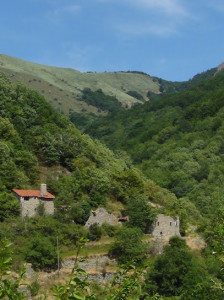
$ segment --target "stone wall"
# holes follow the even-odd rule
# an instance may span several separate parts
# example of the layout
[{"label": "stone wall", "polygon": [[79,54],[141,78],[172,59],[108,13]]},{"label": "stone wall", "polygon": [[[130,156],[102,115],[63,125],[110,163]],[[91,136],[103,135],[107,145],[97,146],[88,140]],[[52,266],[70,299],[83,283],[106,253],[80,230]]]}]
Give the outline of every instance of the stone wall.
[{"label": "stone wall", "polygon": [[[110,260],[107,255],[102,255],[104,256],[90,257],[87,258],[83,261],[78,263],[79,268],[85,270],[88,275],[88,280],[96,282],[101,285],[106,285],[107,281],[112,280],[116,273],[112,271],[107,271],[107,265],[114,264],[114,260]],[[76,259],[75,257],[69,257],[64,260],[61,265],[60,271],[46,272],[35,272],[30,264],[26,264],[26,277],[29,282],[33,282],[36,278],[42,287],[52,285],[52,282],[55,282],[57,280],[61,280],[65,281],[65,278],[70,278],[72,270],[74,266]]]},{"label": "stone wall", "polygon": [[110,214],[103,208],[99,208],[95,211],[91,211],[91,212],[90,216],[85,225],[86,228],[88,228],[95,223],[99,225],[99,226],[103,226],[101,225],[106,222],[107,223],[114,226],[115,225],[119,225],[118,219],[112,214]]},{"label": "stone wall", "polygon": [[163,239],[168,239],[172,237],[173,236],[180,236],[179,227],[179,217],[176,217],[166,216],[162,214],[158,214],[157,218],[153,225],[152,236],[156,238]]},{"label": "stone wall", "polygon": [[[109,259],[107,255],[102,255],[104,256],[95,257],[91,257],[86,259],[82,262],[78,262],[79,267],[84,270],[87,271],[89,270],[98,271],[104,268],[105,268],[109,261]],[[71,258],[68,259],[68,258],[63,261],[62,264],[61,268],[67,269],[71,269],[74,267],[75,261],[75,257],[71,257]]]},{"label": "stone wall", "polygon": [[37,197],[29,197],[29,200],[25,200],[23,196],[19,198],[21,210],[21,216],[24,217],[26,216],[31,217],[35,217],[33,216],[37,215],[37,210],[39,205],[43,203],[44,207],[45,214],[49,214],[50,215],[54,214],[54,203],[53,199],[45,200],[42,199]]}]

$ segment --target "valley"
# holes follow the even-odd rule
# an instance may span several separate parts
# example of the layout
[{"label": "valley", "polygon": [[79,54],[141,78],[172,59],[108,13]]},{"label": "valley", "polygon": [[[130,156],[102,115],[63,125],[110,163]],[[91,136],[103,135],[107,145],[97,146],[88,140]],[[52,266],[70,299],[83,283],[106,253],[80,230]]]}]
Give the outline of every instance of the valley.
[{"label": "valley", "polygon": [[[222,65],[202,73],[185,82],[169,82],[140,72],[84,73],[75,70],[43,66],[0,55],[0,156],[0,252],[0,290],[3,294],[7,283],[10,293],[15,293],[14,299],[23,299],[19,287],[22,281],[18,275],[24,263],[29,264],[35,272],[43,275],[39,283],[36,277],[30,280],[28,289],[32,300],[50,296],[46,299],[104,299],[108,300],[135,299],[201,299],[223,299],[223,276],[222,269],[224,218],[223,182],[224,178],[224,78]],[[21,215],[22,201],[33,201],[28,193],[19,201],[11,191],[38,191],[41,184],[47,185],[48,190],[55,198],[51,215],[41,204],[32,211],[32,217]],[[108,257],[108,266],[100,266],[104,273],[114,273],[115,282],[112,278],[103,285],[88,280],[86,272],[91,274],[91,268],[76,265],[77,259],[95,260]],[[85,226],[90,215],[96,215],[100,207],[109,222],[98,222]],[[107,212],[122,221],[118,225],[110,224]],[[172,232],[173,225],[177,234],[172,234],[166,239],[165,232]],[[155,225],[159,228],[156,237],[151,238]],[[58,268],[63,273],[61,279],[56,278]],[[168,223],[162,226],[163,216],[167,216]],[[13,280],[10,271],[14,273],[18,281]],[[46,195],[40,194],[41,202]],[[65,274],[66,262],[69,267]]]}]

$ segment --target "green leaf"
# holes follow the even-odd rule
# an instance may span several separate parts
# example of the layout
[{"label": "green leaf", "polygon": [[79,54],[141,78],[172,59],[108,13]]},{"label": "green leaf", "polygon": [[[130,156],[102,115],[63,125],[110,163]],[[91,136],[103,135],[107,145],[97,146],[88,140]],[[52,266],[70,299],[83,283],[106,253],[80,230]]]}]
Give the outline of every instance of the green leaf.
[{"label": "green leaf", "polygon": [[85,296],[82,295],[74,292],[72,295],[73,295],[74,299],[85,300]]}]

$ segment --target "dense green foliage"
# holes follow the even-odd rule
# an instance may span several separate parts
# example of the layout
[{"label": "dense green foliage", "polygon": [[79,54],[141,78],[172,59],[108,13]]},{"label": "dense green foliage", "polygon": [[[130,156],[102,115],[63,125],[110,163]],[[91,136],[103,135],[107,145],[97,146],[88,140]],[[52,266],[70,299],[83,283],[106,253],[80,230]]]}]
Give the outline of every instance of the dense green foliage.
[{"label": "dense green foliage", "polygon": [[[66,247],[71,247],[76,244],[78,238],[82,235],[86,236],[87,232],[82,228],[89,216],[90,209],[100,206],[106,206],[111,202],[121,201],[130,213],[131,219],[130,226],[139,226],[144,232],[149,223],[146,219],[152,212],[143,211],[148,199],[157,203],[159,198],[167,202],[167,206],[175,215],[178,210],[174,206],[178,207],[178,202],[174,195],[160,188],[143,176],[141,172],[133,167],[128,157],[121,152],[114,154],[100,143],[80,133],[69,120],[68,118],[58,113],[45,101],[43,97],[19,84],[14,86],[1,74],[0,81],[0,145],[2,149],[0,153],[0,220],[5,222],[0,226],[0,238],[8,237],[15,242],[14,247],[18,250],[13,253],[17,265],[23,260],[34,261],[38,255],[42,258],[41,251],[45,251],[45,244],[42,248],[36,249],[36,240],[42,240],[46,234],[49,240],[44,242],[56,248],[56,239],[58,235],[61,246]],[[56,209],[54,217],[43,217],[44,211],[40,206],[38,210],[40,216],[30,220],[10,219],[19,215],[19,206],[17,200],[10,190],[14,188],[39,188],[40,180],[45,175],[49,191],[56,195],[55,204]],[[139,209],[143,212],[139,225],[133,212],[133,195],[138,196]],[[40,259],[36,268],[47,268],[52,264]],[[115,234],[110,229],[110,234]],[[33,240],[29,241],[31,235]]]},{"label": "dense green foliage", "polygon": [[[96,289],[92,283],[88,280],[88,274],[78,266],[79,259],[78,254],[87,241],[84,237],[80,239],[76,249],[76,259],[69,281],[62,283],[58,283],[52,287],[54,298],[50,297],[50,299],[77,299],[120,300],[129,300],[133,299],[140,300],[189,299],[223,299],[223,287],[214,282],[213,278],[209,276],[208,272],[201,259],[196,256],[186,245],[185,241],[175,237],[170,240],[169,246],[166,246],[162,255],[157,257],[146,273],[141,269],[135,267],[128,262],[128,266],[124,266],[117,271],[112,280],[108,282],[106,286]],[[0,252],[1,256],[0,263],[0,294],[3,299],[27,299],[26,295],[21,293],[20,289],[22,285],[21,280],[24,277],[22,272],[17,280],[10,279],[11,271],[11,259],[9,250],[10,244],[5,241],[1,243]],[[40,287],[37,282],[32,282],[28,288],[37,296]],[[135,237],[130,233],[141,233],[133,229],[128,229],[132,239]],[[45,292],[45,296],[37,298],[40,299],[48,299],[48,296]],[[140,252],[133,251],[139,256]]]},{"label": "dense green foliage", "polygon": [[99,224],[95,223],[93,224],[89,227],[89,231],[87,236],[90,241],[95,241],[100,240],[102,233],[101,227],[97,225]]},{"label": "dense green foliage", "polygon": [[141,231],[137,228],[133,227],[134,228],[123,227],[122,229],[118,231],[115,235],[115,240],[112,246],[111,245],[110,255],[117,258],[118,262],[122,264],[134,263],[135,264],[142,264],[146,258],[147,249],[147,245],[142,242],[142,238],[143,236]]},{"label": "dense green foliage", "polygon": [[79,101],[83,101],[90,105],[94,106],[103,111],[110,112],[117,112],[123,109],[122,108],[121,102],[118,101],[115,97],[111,96],[105,95],[101,89],[98,90],[94,92],[90,89],[89,88],[85,88],[82,92],[82,96]]},{"label": "dense green foliage", "polygon": [[152,269],[149,270],[148,276],[146,279],[146,288],[150,294],[154,290],[161,295],[170,296],[178,296],[182,295],[182,299],[219,299],[220,295],[211,289],[211,280],[205,267],[195,255],[190,250],[186,245],[185,241],[178,238],[179,237],[175,237],[170,240],[169,246],[164,247],[164,253],[156,258]]},{"label": "dense green foliage", "polygon": [[20,210],[18,200],[11,194],[6,193],[8,192],[3,192],[1,193],[0,194],[0,208],[1,206],[0,213],[0,222],[4,221],[5,219],[10,217],[19,215]]},{"label": "dense green foliage", "polygon": [[46,237],[41,237],[35,236],[37,237],[31,238],[29,248],[26,255],[26,261],[30,263],[31,263],[34,268],[34,269],[38,269],[51,270],[56,268],[57,264],[57,253],[56,253],[54,245],[51,243],[50,238]]},{"label": "dense green foliage", "polygon": [[224,77],[221,73],[212,79],[183,92],[169,95],[161,97],[155,101],[136,106],[129,111],[110,115],[106,119],[102,118],[93,124],[86,131],[92,135],[99,138],[113,149],[122,149],[128,152],[131,156],[133,160],[144,172],[149,177],[157,183],[175,193],[177,197],[195,204],[203,215],[213,214],[217,207],[222,206],[223,200],[223,187],[222,183],[224,179],[223,174],[224,163],[223,158],[224,140],[223,136],[224,84]]},{"label": "dense green foliage", "polygon": [[16,279],[12,278],[12,266],[11,249],[11,245],[7,240],[3,239],[0,243],[0,299],[4,299],[19,300],[25,299],[25,295],[20,289],[22,285],[21,282],[23,275],[23,271],[21,272],[20,273],[18,278]]},{"label": "dense green foliage", "polygon": [[145,196],[138,194],[134,194],[130,199],[127,205],[126,210],[127,214],[129,217],[129,222],[127,222],[127,226],[132,227],[137,227],[141,229],[144,233],[148,233],[150,232],[150,228],[152,224],[155,219],[155,210],[153,210],[151,206],[148,205],[148,200]]},{"label": "dense green foliage", "polygon": [[157,79],[159,84],[160,84],[160,92],[164,93],[168,93],[179,92],[185,90],[194,86],[205,81],[206,80],[210,79],[216,74],[217,70],[217,68],[213,68],[201,73],[200,73],[196,75],[191,79],[187,81],[181,82],[173,82],[164,80],[160,78],[155,78]]},{"label": "dense green foliage", "polygon": [[135,98],[144,102],[144,99],[142,95],[135,91],[128,91],[127,94]]},{"label": "dense green foliage", "polygon": [[[60,217],[60,206],[72,207],[66,210],[69,219],[73,219],[82,225],[88,217],[90,207],[95,207],[106,204],[109,198],[126,202],[131,194],[135,191],[145,192],[144,188],[146,181],[142,174],[133,168],[129,161],[115,155],[101,144],[80,133],[67,118],[54,110],[46,102],[42,96],[20,85],[12,86],[2,74],[0,79],[0,148],[0,176],[1,180],[0,189],[1,194],[0,199],[7,198],[8,208],[4,207],[5,215],[9,211],[12,199],[11,193],[7,194],[12,188],[18,188],[35,187],[39,185],[39,176],[42,166],[53,167],[59,178],[49,175],[47,179],[50,190],[57,196],[55,205],[59,208],[58,213]],[[19,213],[15,206],[10,215]],[[80,201],[79,206],[73,206]]]},{"label": "dense green foliage", "polygon": [[[131,261],[140,266],[144,263],[148,271],[145,285],[141,281],[144,275],[136,281],[131,272],[124,280],[121,275],[120,288],[109,299],[152,299],[157,292],[165,297],[177,296],[183,299],[222,299],[223,273],[218,264],[223,255],[223,218],[224,144],[224,124],[223,119],[224,107],[224,76],[220,74],[213,79],[180,93],[159,96],[155,101],[136,106],[128,112],[112,107],[103,107],[104,95],[98,90],[95,95],[86,90],[86,97],[98,102],[100,108],[113,112],[106,117],[89,123],[86,130],[103,141],[116,150],[114,153],[101,144],[77,130],[67,117],[61,115],[49,106],[43,97],[19,84],[14,86],[1,74],[0,79],[0,187],[0,239],[8,238],[14,242],[14,268],[18,269],[22,261],[31,262],[36,269],[54,269],[56,264],[57,239],[62,249],[71,249],[78,244],[81,236],[96,240],[103,234],[115,237],[109,254],[117,258],[118,262],[127,264]],[[208,244],[202,255],[193,253],[182,240],[172,239],[160,257],[155,258],[148,267],[147,254],[149,246],[143,242],[143,234],[149,231],[150,226],[158,212],[180,216],[182,235],[186,231],[189,222],[197,224],[204,235]],[[56,210],[54,217],[44,216],[43,208],[39,207],[39,216],[31,219],[19,219],[19,204],[11,192],[12,188],[38,188],[42,178],[46,178],[49,190],[56,196],[55,204]],[[92,208],[103,206],[108,209],[119,202],[124,209],[123,213],[128,214],[131,220],[120,229],[113,229],[106,224],[101,228],[94,226],[88,231],[83,228]],[[95,299],[89,287],[86,276],[83,281],[72,280],[67,284],[55,287],[55,292],[61,300],[74,292],[83,299]],[[134,168],[127,153],[131,155],[134,163],[145,172],[146,178],[139,169]],[[156,210],[149,205],[149,201],[160,204]],[[217,292],[212,292],[211,287],[219,285]],[[15,281],[15,294],[20,281]],[[81,271],[77,269],[77,274],[87,276]],[[86,296],[81,293],[82,283]],[[10,286],[13,282],[9,280],[7,284]],[[142,294],[141,285],[145,290]],[[133,293],[132,287],[137,288]]]},{"label": "dense green foliage", "polygon": [[18,269],[24,261],[31,262],[36,269],[55,269],[57,265],[55,260],[55,256],[57,251],[57,237],[58,239],[60,248],[65,249],[74,247],[82,236],[86,236],[87,232],[83,227],[74,223],[67,223],[58,221],[57,219],[49,216],[45,216],[43,217],[36,217],[31,219],[27,218],[21,220],[21,218],[13,219],[8,219],[1,223],[0,232],[0,239],[6,238],[13,242],[12,250],[13,250],[12,256],[14,263],[13,268]]}]

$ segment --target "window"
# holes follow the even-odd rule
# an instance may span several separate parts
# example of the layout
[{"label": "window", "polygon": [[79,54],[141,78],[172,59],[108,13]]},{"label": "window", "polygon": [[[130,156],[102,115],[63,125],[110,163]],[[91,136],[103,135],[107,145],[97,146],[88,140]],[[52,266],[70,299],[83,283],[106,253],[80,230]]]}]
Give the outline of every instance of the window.
[{"label": "window", "polygon": [[24,199],[25,200],[29,200],[29,196],[25,196]]},{"label": "window", "polygon": [[170,222],[170,226],[172,226],[172,222]]},{"label": "window", "polygon": [[159,226],[159,222],[157,222],[157,226]]}]

